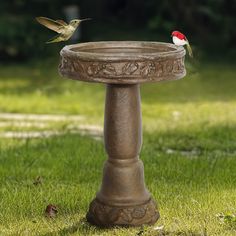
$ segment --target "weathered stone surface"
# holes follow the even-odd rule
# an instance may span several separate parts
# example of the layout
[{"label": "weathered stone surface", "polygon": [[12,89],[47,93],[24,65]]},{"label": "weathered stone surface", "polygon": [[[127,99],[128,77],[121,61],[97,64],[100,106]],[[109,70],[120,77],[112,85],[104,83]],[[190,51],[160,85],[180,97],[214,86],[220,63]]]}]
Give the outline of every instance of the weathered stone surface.
[{"label": "weathered stone surface", "polygon": [[77,44],[64,47],[61,52],[61,61],[59,67],[59,71],[62,76],[81,81],[106,83],[106,94],[104,128],[104,143],[108,158],[104,165],[102,184],[95,198],[90,205],[87,218],[90,223],[105,227],[109,227],[117,225],[122,226],[138,226],[144,224],[154,224],[159,217],[157,207],[145,185],[143,164],[139,157],[142,144],[142,121],[140,103],[141,103],[139,83],[141,83],[180,79],[186,75],[184,64],[185,51],[183,47],[179,47],[172,44],[153,42],[92,42],[88,43]]},{"label": "weathered stone surface", "polygon": [[141,205],[137,206],[121,207],[113,206],[109,206],[100,202],[98,199],[94,199],[90,205],[89,211],[87,215],[87,220],[91,223],[100,226],[109,227],[117,225],[122,226],[136,226],[144,224],[154,224],[158,220],[159,216],[157,209],[156,203],[151,199],[147,202]]},{"label": "weathered stone surface", "polygon": [[181,47],[166,43],[150,42],[98,42],[94,43],[83,43],[64,47],[61,53],[61,60],[59,68],[59,72],[64,76],[74,79],[91,82],[95,82],[119,84],[131,84],[179,79],[183,77],[186,73],[184,65],[184,60],[185,50]]}]

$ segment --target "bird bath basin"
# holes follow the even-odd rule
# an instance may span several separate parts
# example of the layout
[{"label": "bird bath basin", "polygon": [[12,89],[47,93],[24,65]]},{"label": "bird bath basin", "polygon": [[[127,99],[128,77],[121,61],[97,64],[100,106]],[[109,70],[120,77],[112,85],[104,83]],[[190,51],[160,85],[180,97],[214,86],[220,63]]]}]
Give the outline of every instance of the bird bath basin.
[{"label": "bird bath basin", "polygon": [[59,68],[60,74],[68,78],[88,82],[97,82],[106,84],[106,94],[104,124],[104,139],[105,147],[108,157],[103,170],[103,177],[101,187],[95,198],[91,203],[87,215],[87,220],[91,223],[100,226],[108,227],[117,225],[122,226],[136,226],[144,224],[154,224],[160,216],[156,205],[145,185],[144,180],[144,173],[142,161],[139,158],[142,142],[142,124],[140,102],[141,104],[139,84],[149,82],[156,82],[168,80],[175,80],[184,77],[186,73],[184,63],[185,51],[183,47],[179,47],[172,44],[155,42],[140,42],[118,41],[116,42],[96,42],[84,43],[66,46],[61,51],[61,60]]}]

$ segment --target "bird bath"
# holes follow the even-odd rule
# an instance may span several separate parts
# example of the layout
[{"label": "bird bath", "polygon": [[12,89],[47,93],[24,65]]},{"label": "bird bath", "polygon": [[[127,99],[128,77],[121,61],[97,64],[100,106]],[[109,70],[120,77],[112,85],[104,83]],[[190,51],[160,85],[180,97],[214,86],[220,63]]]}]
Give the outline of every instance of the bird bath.
[{"label": "bird bath", "polygon": [[115,41],[113,42],[96,42],[84,43],[66,46],[61,51],[61,60],[59,69],[60,75],[73,79],[88,82],[97,82],[106,84],[106,94],[104,124],[104,142],[108,158],[104,165],[103,176],[101,187],[95,198],[90,204],[89,210],[87,214],[87,220],[91,223],[100,226],[110,227],[111,226],[136,226],[144,224],[154,224],[160,216],[156,205],[145,185],[144,180],[144,175],[143,164],[139,157],[142,144],[142,120],[140,104],[140,88],[139,84],[144,83],[179,79],[185,76],[186,73],[184,63],[185,51],[183,47],[179,47],[172,44],[155,42],[145,42]]}]

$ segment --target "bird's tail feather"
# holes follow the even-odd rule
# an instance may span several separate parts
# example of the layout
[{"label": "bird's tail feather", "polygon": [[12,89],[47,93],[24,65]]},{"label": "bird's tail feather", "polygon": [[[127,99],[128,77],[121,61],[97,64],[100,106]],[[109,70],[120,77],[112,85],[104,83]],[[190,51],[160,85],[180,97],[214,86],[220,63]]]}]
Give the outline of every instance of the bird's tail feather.
[{"label": "bird's tail feather", "polygon": [[57,35],[47,41],[46,44],[54,43],[62,41],[64,40],[62,40],[60,34],[59,36]]},{"label": "bird's tail feather", "polygon": [[193,58],[193,54],[192,49],[189,43],[187,43],[186,47],[187,45],[187,48],[189,56]]}]

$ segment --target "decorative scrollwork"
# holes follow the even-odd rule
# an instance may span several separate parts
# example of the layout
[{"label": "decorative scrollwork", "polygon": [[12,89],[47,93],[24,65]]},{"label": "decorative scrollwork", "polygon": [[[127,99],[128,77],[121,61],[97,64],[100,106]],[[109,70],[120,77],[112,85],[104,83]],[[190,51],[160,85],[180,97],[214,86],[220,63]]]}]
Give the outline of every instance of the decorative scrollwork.
[{"label": "decorative scrollwork", "polygon": [[143,63],[142,63],[140,67],[140,74],[143,76],[147,76],[154,75],[156,71],[156,66],[154,62],[152,61],[148,61]]},{"label": "decorative scrollwork", "polygon": [[137,206],[123,207],[109,206],[102,203],[97,199],[94,199],[90,205],[89,211],[87,214],[87,220],[93,224],[107,227],[115,225],[124,225],[135,226],[143,224],[152,224],[156,222],[159,216],[155,202],[151,199],[146,203],[142,205]]},{"label": "decorative scrollwork", "polygon": [[122,68],[122,74],[127,75],[131,75],[136,71],[138,70],[139,66],[140,65],[136,62],[128,62],[130,63],[126,63]]},{"label": "decorative scrollwork", "polygon": [[95,78],[99,78],[103,83],[107,79],[120,79],[124,78],[132,80],[132,79],[144,81],[145,80],[159,81],[167,77],[171,78],[177,75],[185,74],[184,58],[178,58],[166,60],[155,60],[133,61],[116,61],[102,62],[83,61],[77,58],[72,58],[62,57],[60,62],[59,69],[62,73],[64,72],[68,74],[76,77],[81,78],[92,80]]},{"label": "decorative scrollwork", "polygon": [[97,75],[105,75],[103,76],[110,75],[116,75],[116,70],[114,66],[110,63],[93,63],[87,67],[87,71],[88,75],[92,76]]}]

